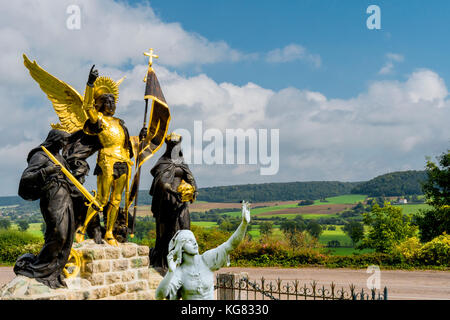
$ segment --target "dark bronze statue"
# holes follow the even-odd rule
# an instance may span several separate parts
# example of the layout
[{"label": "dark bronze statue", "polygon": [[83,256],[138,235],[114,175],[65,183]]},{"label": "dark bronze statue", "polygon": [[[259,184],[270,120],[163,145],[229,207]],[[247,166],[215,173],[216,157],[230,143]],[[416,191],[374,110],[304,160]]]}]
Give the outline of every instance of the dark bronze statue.
[{"label": "dark bronze statue", "polygon": [[21,197],[27,200],[35,200],[40,199],[40,208],[46,224],[45,241],[43,248],[37,256],[27,253],[18,258],[14,267],[14,272],[18,275],[22,275],[32,278],[52,288],[66,287],[62,273],[70,254],[75,230],[75,216],[72,198],[80,198],[80,193],[63,174],[60,167],[54,164],[40,147],[45,146],[67,169],[68,165],[59,152],[67,143],[69,133],[54,129],[49,132],[47,139],[38,147],[31,150],[27,158],[28,166],[24,171],[21,178],[18,192]]},{"label": "dark bronze statue", "polygon": [[189,168],[184,162],[183,155],[181,149],[181,136],[173,134],[167,136],[166,141],[167,148],[165,152],[159,159],[150,172],[154,178],[150,191],[152,198],[152,204],[151,209],[156,221],[156,240],[155,247],[151,249],[150,256],[150,264],[162,273],[166,273],[168,266],[167,262],[168,246],[170,241],[178,230],[190,229],[190,217],[189,213],[188,202],[192,203],[195,199],[197,194],[197,188],[195,180]]}]

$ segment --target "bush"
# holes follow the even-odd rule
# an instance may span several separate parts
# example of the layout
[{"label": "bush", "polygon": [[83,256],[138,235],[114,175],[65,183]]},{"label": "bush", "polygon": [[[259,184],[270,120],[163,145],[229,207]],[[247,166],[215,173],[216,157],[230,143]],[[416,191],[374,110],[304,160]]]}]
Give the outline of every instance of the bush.
[{"label": "bush", "polygon": [[215,228],[209,229],[193,225],[191,225],[191,230],[194,234],[197,240],[198,245],[200,254],[207,250],[215,248],[228,240],[231,235],[231,232],[222,231]]},{"label": "bush", "polygon": [[413,264],[417,262],[416,260],[418,256],[419,250],[421,249],[421,245],[420,240],[416,237],[411,237],[396,245],[392,250],[392,254],[399,257],[402,261],[408,263]]},{"label": "bush", "polygon": [[341,246],[340,242],[337,240],[332,240],[327,242],[327,247],[336,248]]},{"label": "bush", "polygon": [[450,266],[450,236],[445,233],[424,244],[420,249],[418,253],[418,261],[426,265],[439,265]]},{"label": "bush", "polygon": [[415,235],[418,228],[411,223],[411,217],[408,215],[403,215],[401,208],[392,206],[386,203],[384,207],[382,208],[376,204],[372,208],[371,212],[367,213],[364,213],[364,222],[369,228],[359,248],[372,248],[381,253],[390,253],[394,247],[403,241]]},{"label": "bush", "polygon": [[342,268],[346,267],[359,268],[366,268],[371,265],[388,266],[405,266],[399,258],[391,254],[381,253],[366,253],[364,254],[356,254],[348,256],[328,256],[324,264],[328,267],[338,267]]},{"label": "bush", "polygon": [[4,218],[0,218],[0,229],[9,229],[11,226],[11,221],[8,219]]},{"label": "bush", "polygon": [[275,267],[280,266],[285,267],[314,266],[322,266],[344,268],[344,267],[361,268],[365,268],[371,265],[388,266],[407,266],[397,257],[393,255],[382,253],[370,253],[346,256],[336,256],[323,254],[320,249],[314,248],[301,248],[294,251],[289,248],[288,244],[284,241],[271,239],[271,241],[264,243],[248,241],[244,241],[230,254],[232,266],[246,266]]},{"label": "bush", "polygon": [[300,206],[306,206],[314,204],[314,200],[304,200],[300,201],[297,205]]},{"label": "bush", "polygon": [[292,267],[302,265],[314,265],[323,264],[326,257],[325,255],[321,254],[319,250],[314,248],[299,248],[295,250],[292,250],[287,242],[282,240],[268,239],[268,242],[257,242],[245,240],[230,255],[233,265],[248,266],[281,266]]},{"label": "bush", "polygon": [[0,261],[4,263],[14,263],[17,259],[17,258],[23,254],[28,253],[38,254],[43,246],[43,241],[38,237],[32,235],[28,233],[15,230],[0,230]]},{"label": "bush", "polygon": [[131,241],[136,243],[140,245],[149,246],[147,247],[153,248],[155,247],[156,239],[156,231],[154,228],[153,230],[149,230],[145,235],[145,236],[140,239],[135,237],[136,238],[131,239]]}]

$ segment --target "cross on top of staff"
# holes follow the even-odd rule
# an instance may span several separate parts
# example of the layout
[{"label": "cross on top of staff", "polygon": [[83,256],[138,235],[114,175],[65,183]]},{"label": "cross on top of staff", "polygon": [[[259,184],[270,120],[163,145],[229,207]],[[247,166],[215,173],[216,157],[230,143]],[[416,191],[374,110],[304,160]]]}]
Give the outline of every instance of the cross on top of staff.
[{"label": "cross on top of staff", "polygon": [[150,47],[149,52],[145,52],[143,53],[144,55],[149,57],[149,67],[151,67],[153,62],[153,58],[159,58],[159,56],[153,53],[153,48],[151,48]]}]

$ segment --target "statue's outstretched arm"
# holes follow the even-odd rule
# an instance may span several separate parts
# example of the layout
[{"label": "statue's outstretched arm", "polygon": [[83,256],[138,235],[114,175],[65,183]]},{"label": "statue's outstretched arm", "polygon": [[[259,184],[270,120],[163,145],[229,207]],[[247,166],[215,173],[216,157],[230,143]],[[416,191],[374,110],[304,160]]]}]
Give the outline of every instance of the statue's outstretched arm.
[{"label": "statue's outstretched arm", "polygon": [[97,110],[94,107],[94,83],[95,81],[98,77],[98,72],[95,68],[94,70],[95,65],[93,65],[91,69],[86,87],[83,103],[83,109],[85,110],[88,117],[91,123],[97,123],[98,119],[99,119]]},{"label": "statue's outstretched arm", "polygon": [[232,250],[236,248],[243,239],[244,238],[247,227],[247,226],[250,222],[250,205],[248,202],[242,201],[242,222],[233,234],[223,245],[227,253],[231,252]]}]

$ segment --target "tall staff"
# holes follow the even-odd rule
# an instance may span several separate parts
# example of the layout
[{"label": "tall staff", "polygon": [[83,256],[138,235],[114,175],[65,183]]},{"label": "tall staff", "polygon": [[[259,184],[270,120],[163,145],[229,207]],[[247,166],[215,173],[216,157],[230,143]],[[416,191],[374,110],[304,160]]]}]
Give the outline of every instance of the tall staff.
[{"label": "tall staff", "polygon": [[147,127],[148,101],[152,101],[150,116],[148,121],[149,125],[144,139],[139,142],[138,151],[138,155],[136,156],[135,173],[128,202],[125,212],[128,218],[128,208],[134,199],[133,222],[131,236],[134,237],[135,223],[137,211],[141,168],[142,164],[152,157],[153,155],[162,145],[166,136],[170,120],[170,113],[169,108],[166,102],[155,73],[152,67],[153,62],[153,58],[158,58],[158,55],[154,54],[152,47],[148,52],[144,52],[144,55],[149,57],[149,64],[146,77],[143,79],[146,84],[144,97],[145,107],[143,127]]}]

